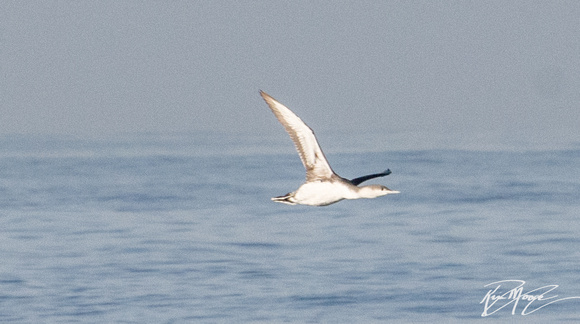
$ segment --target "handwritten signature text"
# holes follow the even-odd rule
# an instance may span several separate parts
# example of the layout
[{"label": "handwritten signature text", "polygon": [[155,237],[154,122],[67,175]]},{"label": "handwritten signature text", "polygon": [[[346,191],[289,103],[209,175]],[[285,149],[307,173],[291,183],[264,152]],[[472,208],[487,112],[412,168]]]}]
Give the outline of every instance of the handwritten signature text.
[{"label": "handwritten signature text", "polygon": [[522,280],[503,280],[490,283],[483,287],[491,287],[479,304],[484,304],[484,309],[481,316],[484,317],[494,314],[502,309],[511,305],[512,315],[515,315],[517,307],[520,302],[525,305],[521,312],[521,315],[528,315],[537,311],[551,304],[571,299],[580,299],[580,296],[572,297],[568,297],[556,299],[559,295],[552,295],[552,291],[559,287],[558,285],[548,285],[524,292],[524,286],[526,282]]}]

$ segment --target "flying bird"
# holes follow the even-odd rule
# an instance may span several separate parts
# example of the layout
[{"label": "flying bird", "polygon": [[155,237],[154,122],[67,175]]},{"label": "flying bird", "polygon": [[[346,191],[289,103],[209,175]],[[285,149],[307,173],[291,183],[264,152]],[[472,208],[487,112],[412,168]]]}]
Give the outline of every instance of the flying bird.
[{"label": "flying bird", "polygon": [[374,198],[385,195],[399,193],[382,185],[373,185],[357,186],[363,182],[375,178],[389,175],[392,171],[388,170],[383,172],[364,176],[348,180],[337,175],[330,166],[320,147],[313,131],[295,114],[288,108],[261,90],[261,95],[278,120],[282,124],[294,143],[306,171],[306,181],[295,191],[285,195],[271,198],[273,201],[293,205],[298,204],[316,206],[326,206],[345,199]]}]

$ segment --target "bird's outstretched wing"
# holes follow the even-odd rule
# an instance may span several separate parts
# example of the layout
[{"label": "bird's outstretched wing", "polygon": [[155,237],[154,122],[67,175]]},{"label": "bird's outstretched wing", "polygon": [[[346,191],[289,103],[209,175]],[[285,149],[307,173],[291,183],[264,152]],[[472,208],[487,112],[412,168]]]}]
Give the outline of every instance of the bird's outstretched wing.
[{"label": "bird's outstretched wing", "polygon": [[350,180],[350,181],[353,185],[357,186],[361,183],[368,180],[379,177],[387,176],[387,175],[391,174],[390,168],[384,171],[385,172],[374,174],[368,175],[360,177]]},{"label": "bird's outstretched wing", "polygon": [[324,155],[311,128],[306,125],[301,119],[288,108],[263,91],[259,92],[279,121],[284,127],[293,141],[304,166],[306,170],[306,180],[311,181],[319,179],[326,179],[331,177],[334,173]]}]

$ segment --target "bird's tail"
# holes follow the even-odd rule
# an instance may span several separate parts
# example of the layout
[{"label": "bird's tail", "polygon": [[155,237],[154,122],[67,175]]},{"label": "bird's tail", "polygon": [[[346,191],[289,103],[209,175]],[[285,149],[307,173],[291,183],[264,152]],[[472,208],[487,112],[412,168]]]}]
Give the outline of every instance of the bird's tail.
[{"label": "bird's tail", "polygon": [[287,195],[281,196],[271,198],[271,200],[277,202],[286,204],[291,205],[296,205],[296,203],[292,193],[288,193]]}]

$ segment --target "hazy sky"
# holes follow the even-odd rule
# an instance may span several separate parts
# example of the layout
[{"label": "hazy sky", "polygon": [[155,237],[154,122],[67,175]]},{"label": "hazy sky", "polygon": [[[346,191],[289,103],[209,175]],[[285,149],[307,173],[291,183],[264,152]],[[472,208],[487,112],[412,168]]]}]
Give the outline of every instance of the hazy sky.
[{"label": "hazy sky", "polygon": [[580,1],[185,1],[4,1],[0,5],[0,133],[59,133],[91,136],[121,132],[185,132],[203,130],[254,132],[283,132],[257,93],[261,88],[294,110],[318,132],[340,127],[359,131],[422,132],[435,135],[450,132],[464,136],[492,133],[507,137],[523,138],[538,137],[580,139]]}]

